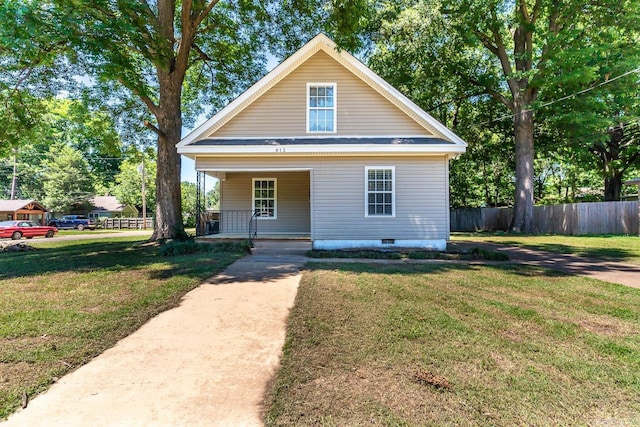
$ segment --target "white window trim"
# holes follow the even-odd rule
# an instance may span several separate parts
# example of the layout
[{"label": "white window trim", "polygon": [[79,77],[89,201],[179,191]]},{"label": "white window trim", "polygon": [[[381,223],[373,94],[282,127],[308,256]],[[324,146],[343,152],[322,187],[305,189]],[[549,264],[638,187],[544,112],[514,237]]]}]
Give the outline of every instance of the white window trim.
[{"label": "white window trim", "polygon": [[276,220],[277,218],[278,207],[277,188],[277,178],[263,177],[252,178],[252,187],[251,185],[252,199],[251,209],[255,214],[255,181],[274,181],[274,217],[268,217],[256,216],[256,219],[261,220]]},{"label": "white window trim", "polygon": [[[306,134],[333,134],[337,133],[337,107],[338,103],[337,96],[337,82],[308,82],[306,88]],[[310,88],[313,86],[332,86],[333,88],[334,105],[333,108],[333,131],[310,131],[309,126],[310,100]]]},{"label": "white window trim", "polygon": [[[365,166],[364,177],[364,209],[365,217],[376,218],[395,218],[396,214],[396,181],[395,166]],[[378,170],[381,169],[391,170],[392,174],[392,215],[369,215],[369,205],[368,198],[369,194],[368,185],[368,176],[369,170]]]}]

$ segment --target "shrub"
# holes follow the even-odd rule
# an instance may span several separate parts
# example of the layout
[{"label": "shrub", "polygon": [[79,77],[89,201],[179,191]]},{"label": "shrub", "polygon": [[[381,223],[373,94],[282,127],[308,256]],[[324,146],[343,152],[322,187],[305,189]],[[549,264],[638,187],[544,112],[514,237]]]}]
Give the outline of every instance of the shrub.
[{"label": "shrub", "polygon": [[192,239],[185,241],[172,241],[161,247],[159,252],[161,256],[176,256],[205,252],[246,253],[250,253],[251,249],[249,244],[246,242],[225,242],[209,243],[197,242]]}]

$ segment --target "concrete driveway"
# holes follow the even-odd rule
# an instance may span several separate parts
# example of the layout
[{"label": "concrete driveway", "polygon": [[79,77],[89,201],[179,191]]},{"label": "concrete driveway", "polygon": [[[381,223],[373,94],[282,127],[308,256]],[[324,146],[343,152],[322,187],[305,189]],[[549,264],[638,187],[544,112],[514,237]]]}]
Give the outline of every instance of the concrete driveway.
[{"label": "concrete driveway", "polygon": [[262,425],[263,400],[267,385],[277,368],[285,336],[286,319],[293,304],[301,275],[300,270],[306,259],[297,248],[281,251],[258,244],[256,255],[244,257],[185,296],[180,305],[155,317],[137,331],[87,364],[64,377],[48,391],[31,401],[27,408],[11,416],[2,426],[224,426],[245,426]]},{"label": "concrete driveway", "polygon": [[512,262],[533,265],[556,270],[569,274],[583,276],[636,288],[640,288],[640,266],[635,264],[577,256],[572,254],[561,254],[544,251],[487,242],[473,242],[458,241],[450,243],[450,247],[460,250],[468,250],[474,247],[480,247],[488,250],[502,252],[508,255]]}]

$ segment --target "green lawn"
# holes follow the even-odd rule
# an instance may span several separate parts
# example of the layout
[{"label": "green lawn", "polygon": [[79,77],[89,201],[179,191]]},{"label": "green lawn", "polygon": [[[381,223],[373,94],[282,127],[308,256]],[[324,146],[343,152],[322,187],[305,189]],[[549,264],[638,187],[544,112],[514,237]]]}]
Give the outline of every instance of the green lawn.
[{"label": "green lawn", "polygon": [[565,254],[575,254],[580,256],[598,258],[609,260],[622,261],[640,264],[640,237],[636,236],[612,235],[582,236],[548,235],[524,235],[504,233],[452,233],[451,240],[455,242],[488,242],[536,249]]},{"label": "green lawn", "polygon": [[515,265],[487,266],[436,263],[415,265],[335,264],[313,263],[303,277],[289,323],[281,367],[267,397],[267,425],[303,426],[416,425],[640,425],[640,290],[531,267]]},{"label": "green lawn", "polygon": [[158,247],[141,245],[141,237],[108,238],[65,242],[48,239],[38,243],[39,250],[26,253],[0,253],[0,419],[5,418],[19,406],[24,394],[31,397],[47,388],[59,377],[85,363],[135,330],[156,314],[178,304],[184,294],[244,254],[240,250],[232,252],[209,252],[163,258]]},{"label": "green lawn", "polygon": [[[125,228],[119,229],[97,228],[95,230],[91,230],[87,229],[81,231],[77,230],[59,230],[56,236],[77,236],[81,235],[102,234],[106,234],[123,233],[127,231],[145,231],[143,230],[137,230],[123,229]],[[150,237],[152,232],[153,234],[153,230],[147,229]]]}]

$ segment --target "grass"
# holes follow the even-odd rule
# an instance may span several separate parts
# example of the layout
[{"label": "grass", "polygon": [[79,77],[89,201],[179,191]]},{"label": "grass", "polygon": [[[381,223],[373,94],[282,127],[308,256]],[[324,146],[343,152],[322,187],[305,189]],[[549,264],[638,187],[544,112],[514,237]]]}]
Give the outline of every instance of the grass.
[{"label": "grass", "polygon": [[508,264],[488,266],[437,263],[413,265],[349,264],[314,263],[303,277],[289,322],[281,366],[266,398],[266,424],[287,426],[426,425],[640,425],[640,334],[640,290],[535,268]]},{"label": "grass", "polygon": [[24,395],[31,397],[49,387],[58,378],[90,360],[138,328],[153,316],[178,304],[182,296],[201,282],[243,255],[241,248],[232,252],[209,251],[186,255],[160,256],[158,247],[141,245],[140,237],[120,237],[63,242],[50,239],[37,245],[40,249],[32,252],[0,254],[0,419],[7,418],[21,403]]},{"label": "grass", "polygon": [[505,233],[452,233],[451,240],[455,242],[488,242],[516,246],[565,254],[574,254],[580,256],[615,261],[622,261],[640,264],[640,237],[623,235],[599,235],[577,236],[553,235],[525,235]]}]

